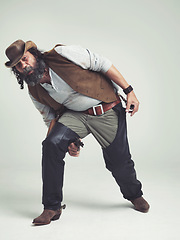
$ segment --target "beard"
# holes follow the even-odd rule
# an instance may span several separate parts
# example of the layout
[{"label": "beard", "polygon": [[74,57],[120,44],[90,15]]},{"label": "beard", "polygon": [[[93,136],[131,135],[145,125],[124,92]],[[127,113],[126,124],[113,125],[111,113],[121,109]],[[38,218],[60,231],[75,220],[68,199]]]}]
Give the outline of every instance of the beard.
[{"label": "beard", "polygon": [[[19,73],[19,77],[18,75],[19,80],[24,81],[30,86],[34,86],[40,83],[40,81],[43,77],[45,70],[46,65],[43,59],[38,59],[37,58],[35,67],[27,66],[23,71],[23,73]],[[31,72],[32,70],[32,74]]]}]

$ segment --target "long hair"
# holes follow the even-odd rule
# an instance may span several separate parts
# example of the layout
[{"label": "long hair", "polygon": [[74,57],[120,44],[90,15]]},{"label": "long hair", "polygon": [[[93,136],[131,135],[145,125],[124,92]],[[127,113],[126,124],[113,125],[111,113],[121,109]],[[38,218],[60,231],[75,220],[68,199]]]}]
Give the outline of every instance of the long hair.
[{"label": "long hair", "polygon": [[[11,68],[12,71],[17,79],[18,84],[20,84],[20,89],[24,89],[24,82],[22,76],[22,74],[17,70],[15,66]],[[44,60],[43,53],[36,48],[34,47],[32,47],[32,48],[28,50],[36,59],[37,62],[41,60]]]}]

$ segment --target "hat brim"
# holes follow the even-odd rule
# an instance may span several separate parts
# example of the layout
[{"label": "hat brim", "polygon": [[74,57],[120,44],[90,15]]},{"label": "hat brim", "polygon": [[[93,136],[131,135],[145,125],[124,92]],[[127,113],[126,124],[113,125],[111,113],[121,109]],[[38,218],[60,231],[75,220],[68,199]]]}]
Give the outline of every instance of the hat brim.
[{"label": "hat brim", "polygon": [[17,65],[20,61],[26,52],[33,47],[36,48],[37,48],[37,47],[35,43],[31,41],[27,41],[25,44],[24,49],[22,56],[19,57],[13,61],[14,62],[9,61],[5,63],[6,67],[11,68]]}]

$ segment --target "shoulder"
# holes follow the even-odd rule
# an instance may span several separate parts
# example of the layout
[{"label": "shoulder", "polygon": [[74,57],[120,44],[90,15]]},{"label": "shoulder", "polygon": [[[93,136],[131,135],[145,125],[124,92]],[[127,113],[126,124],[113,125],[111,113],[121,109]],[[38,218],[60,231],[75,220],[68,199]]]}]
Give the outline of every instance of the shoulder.
[{"label": "shoulder", "polygon": [[77,54],[81,54],[87,52],[87,49],[86,49],[79,45],[56,45],[54,49],[58,54],[62,55]]}]

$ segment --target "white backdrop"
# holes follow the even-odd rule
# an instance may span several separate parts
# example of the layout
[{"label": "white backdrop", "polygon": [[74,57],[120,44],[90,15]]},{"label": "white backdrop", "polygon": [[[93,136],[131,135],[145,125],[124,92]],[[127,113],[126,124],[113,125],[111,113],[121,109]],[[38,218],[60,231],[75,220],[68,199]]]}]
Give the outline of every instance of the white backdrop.
[{"label": "white backdrop", "polygon": [[[114,239],[123,236],[127,240],[131,234],[136,239],[148,239],[148,236],[155,239],[176,239],[179,230],[176,224],[179,208],[177,210],[179,193],[179,122],[180,118],[179,109],[179,59],[180,47],[179,20],[180,2],[176,0],[126,0],[97,1],[68,0],[64,1],[52,0],[32,0],[28,2],[23,0],[1,1],[0,18],[1,41],[0,46],[0,66],[1,92],[0,97],[1,127],[0,144],[1,142],[0,175],[1,213],[0,220],[3,224],[3,239],[19,239],[20,231],[28,232],[35,239],[34,231],[44,238],[48,236],[42,230],[29,228],[30,220],[41,212],[41,142],[44,138],[47,130],[41,118],[28,97],[27,88],[20,90],[15,78],[4,65],[7,60],[4,51],[16,39],[31,40],[35,42],[40,50],[50,50],[56,43],[71,44],[77,44],[108,57],[133,87],[140,102],[139,112],[133,117],[128,117],[128,125],[130,144],[138,175],[144,186],[144,192],[153,207],[147,218],[151,227],[150,235],[148,228],[141,231],[141,235],[137,234],[136,227],[134,233],[129,233],[128,223],[123,221],[124,231],[120,232],[107,227],[109,222],[102,224],[102,217],[98,218],[96,227],[87,230],[87,225],[94,222],[94,216],[87,224],[82,218],[91,208],[93,204],[100,211],[106,198],[110,201],[114,198],[116,203],[125,201],[119,197],[119,193],[108,172],[104,170],[104,165],[100,148],[91,136],[84,140],[85,146],[79,159],[67,158],[65,184],[65,200],[73,207],[69,211],[69,215],[74,207],[84,206],[82,216],[77,213],[68,216],[67,222],[76,221],[75,232],[78,239],[84,238],[87,232],[87,239]],[[58,223],[65,240],[73,239],[74,235],[69,233],[62,223]],[[83,226],[86,231],[78,235],[78,230]],[[15,226],[12,231],[7,230],[19,222],[20,226]],[[50,225],[56,233],[58,225]],[[138,224],[143,224],[144,219],[138,219]],[[155,215],[157,223],[152,225]],[[112,224],[119,226],[116,218],[116,224],[111,220]],[[128,213],[129,218],[134,213]],[[124,212],[123,218],[127,220]],[[108,185],[105,189],[104,182]],[[85,169],[82,174],[81,168]],[[103,211],[107,210],[104,206]]]}]

